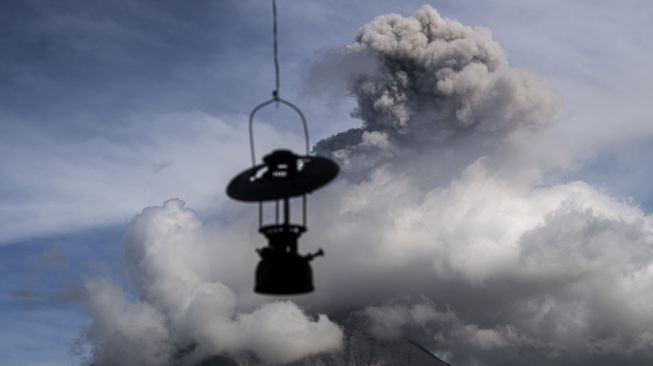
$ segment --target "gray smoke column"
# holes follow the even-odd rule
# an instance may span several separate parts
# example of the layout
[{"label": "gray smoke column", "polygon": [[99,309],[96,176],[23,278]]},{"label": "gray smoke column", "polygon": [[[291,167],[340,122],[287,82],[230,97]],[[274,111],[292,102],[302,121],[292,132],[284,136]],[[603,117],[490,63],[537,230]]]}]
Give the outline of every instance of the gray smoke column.
[{"label": "gray smoke column", "polygon": [[528,73],[509,68],[504,54],[487,29],[467,27],[456,21],[441,17],[432,7],[424,6],[413,18],[394,14],[380,16],[361,28],[356,40],[343,50],[332,53],[315,64],[311,72],[314,80],[327,73],[332,80],[334,73],[346,73],[348,91],[356,98],[358,107],[351,115],[363,120],[363,127],[347,131],[320,142],[316,148],[319,153],[331,153],[346,165],[355,164],[356,155],[367,152],[388,157],[394,156],[402,147],[418,148],[445,142],[474,133],[486,135],[504,135],[521,128],[536,130],[552,123],[557,111],[556,99],[540,79]]}]

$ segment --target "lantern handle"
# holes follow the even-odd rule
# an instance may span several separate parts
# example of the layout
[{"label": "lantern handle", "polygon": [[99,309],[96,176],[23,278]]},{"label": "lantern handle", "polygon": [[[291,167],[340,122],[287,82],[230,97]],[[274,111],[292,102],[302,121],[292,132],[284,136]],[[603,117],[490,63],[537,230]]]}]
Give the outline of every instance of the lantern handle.
[{"label": "lantern handle", "polygon": [[254,117],[257,112],[264,107],[276,102],[283,104],[289,107],[296,112],[299,116],[301,120],[303,127],[304,132],[305,146],[306,156],[308,156],[310,151],[309,148],[310,145],[309,140],[309,136],[307,124],[305,116],[299,108],[290,102],[283,99],[278,96],[278,93],[273,93],[273,98],[262,103],[258,105],[254,108],[250,114],[249,119],[249,132],[250,148],[252,164],[253,167],[256,166],[255,146],[254,139],[253,127]]}]

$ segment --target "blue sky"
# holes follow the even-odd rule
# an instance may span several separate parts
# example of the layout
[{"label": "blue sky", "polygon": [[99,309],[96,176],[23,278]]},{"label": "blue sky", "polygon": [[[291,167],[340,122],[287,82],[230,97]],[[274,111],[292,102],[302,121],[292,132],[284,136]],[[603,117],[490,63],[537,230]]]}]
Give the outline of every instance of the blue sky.
[{"label": "blue sky", "polygon": [[[57,1],[7,1],[0,3],[0,271],[4,279],[0,285],[0,351],[7,365],[60,365],[71,361],[70,350],[87,320],[76,292],[84,279],[104,272],[123,277],[121,240],[128,221],[145,207],[157,205],[172,197],[182,198],[203,217],[228,221],[230,212],[239,209],[224,196],[226,181],[249,162],[245,119],[253,106],[269,97],[273,84],[269,3],[260,1]],[[653,57],[653,5],[645,1],[401,1],[279,1],[282,95],[302,107],[309,119],[313,141],[361,124],[348,116],[355,102],[343,94],[314,95],[306,83],[307,67],[323,52],[350,43],[360,27],[376,16],[390,12],[411,15],[425,2],[445,16],[470,25],[488,27],[507,54],[511,66],[532,71],[547,81],[560,99],[564,109],[559,122],[549,132],[557,143],[550,151],[567,150],[568,162],[550,174],[553,181],[583,180],[623,200],[631,200],[649,212],[653,204],[651,156],[653,152],[653,111],[650,107],[653,79],[648,61]],[[262,125],[259,136],[263,148],[287,143],[301,147],[296,124],[290,123],[273,127]]]}]

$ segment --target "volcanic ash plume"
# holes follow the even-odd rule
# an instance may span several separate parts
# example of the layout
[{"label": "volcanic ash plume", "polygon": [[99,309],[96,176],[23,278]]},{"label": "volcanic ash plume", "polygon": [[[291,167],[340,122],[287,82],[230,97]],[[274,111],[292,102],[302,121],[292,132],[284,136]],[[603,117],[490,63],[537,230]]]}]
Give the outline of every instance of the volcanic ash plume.
[{"label": "volcanic ash plume", "polygon": [[[356,164],[356,160],[366,160],[372,155],[392,156],[402,147],[412,148],[437,144],[470,134],[497,135],[501,136],[520,128],[538,129],[551,123],[557,113],[556,100],[541,80],[530,74],[509,68],[502,50],[487,29],[467,27],[456,21],[441,17],[433,8],[425,6],[413,17],[405,17],[395,14],[380,16],[362,28],[355,41],[341,51],[324,58],[313,66],[312,75],[323,75],[326,68],[331,74],[346,71],[348,91],[356,98],[358,107],[352,114],[363,121],[363,127],[338,134],[317,144],[317,152],[334,154],[345,165]],[[365,68],[346,65],[360,65],[361,60],[368,60],[369,66]],[[367,157],[356,157],[366,152]]]}]

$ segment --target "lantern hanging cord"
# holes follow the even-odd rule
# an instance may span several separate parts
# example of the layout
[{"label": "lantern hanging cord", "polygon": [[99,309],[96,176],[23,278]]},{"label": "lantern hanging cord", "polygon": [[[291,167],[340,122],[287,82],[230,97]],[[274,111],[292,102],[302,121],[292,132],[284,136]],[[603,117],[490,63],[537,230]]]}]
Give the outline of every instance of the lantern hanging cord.
[{"label": "lantern hanging cord", "polygon": [[273,26],[273,55],[275,71],[275,88],[272,93],[272,99],[271,99],[260,104],[255,107],[250,114],[249,121],[249,131],[250,147],[252,166],[256,166],[256,161],[253,128],[254,115],[262,108],[274,102],[278,108],[280,103],[289,107],[295,111],[299,116],[303,126],[305,142],[305,153],[307,157],[310,153],[310,144],[307,124],[305,116],[299,108],[290,102],[285,100],[280,97],[280,71],[278,57],[278,47],[277,40],[278,36],[277,23],[277,15],[276,0],[272,0]]},{"label": "lantern hanging cord", "polygon": [[273,22],[273,52],[274,56],[275,76],[275,88],[272,93],[273,98],[275,101],[279,101],[280,81],[280,71],[278,59],[278,46],[277,37],[278,33],[277,26],[277,15],[276,0],[272,0]]}]

